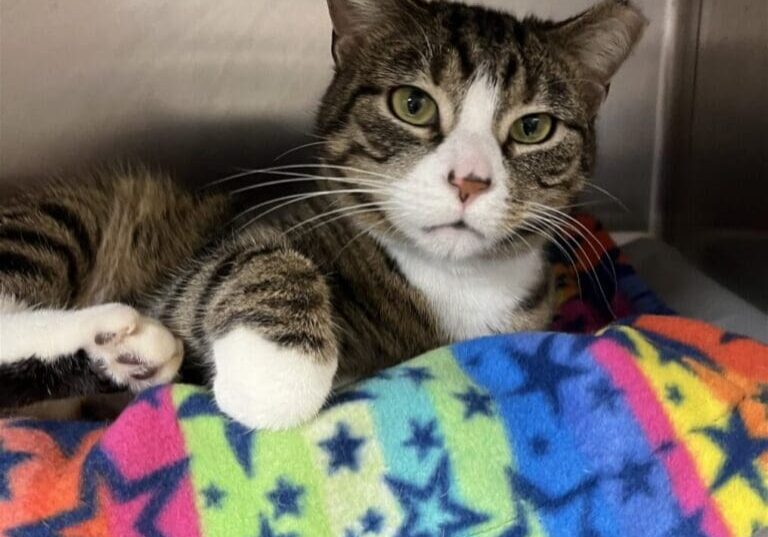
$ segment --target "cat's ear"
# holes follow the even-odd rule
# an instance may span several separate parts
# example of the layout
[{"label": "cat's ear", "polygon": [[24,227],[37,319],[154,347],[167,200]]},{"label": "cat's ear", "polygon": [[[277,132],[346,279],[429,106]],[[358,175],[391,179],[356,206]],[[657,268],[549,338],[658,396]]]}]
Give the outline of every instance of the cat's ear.
[{"label": "cat's ear", "polygon": [[607,94],[610,81],[627,58],[641,38],[649,22],[640,10],[629,0],[605,0],[583,13],[554,27],[550,31],[563,54],[576,64],[577,69],[582,76],[586,77],[586,96],[596,110]]},{"label": "cat's ear", "polygon": [[327,0],[330,14],[333,25],[333,57],[337,65],[341,66],[346,56],[363,42],[373,32],[390,24],[396,23],[402,13],[417,6],[421,0]]}]

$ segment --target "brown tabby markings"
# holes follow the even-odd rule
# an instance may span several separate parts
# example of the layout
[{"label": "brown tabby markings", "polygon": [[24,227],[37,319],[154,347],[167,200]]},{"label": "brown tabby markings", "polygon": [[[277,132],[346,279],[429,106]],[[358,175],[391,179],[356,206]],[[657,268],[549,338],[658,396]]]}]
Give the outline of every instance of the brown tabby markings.
[{"label": "brown tabby markings", "polygon": [[[217,373],[211,358],[215,343],[238,327],[248,327],[282,348],[298,350],[320,365],[338,362],[340,377],[358,377],[451,341],[426,297],[412,286],[381,242],[362,230],[375,230],[404,245],[410,241],[381,208],[285,233],[328,210],[328,198],[345,208],[384,200],[379,193],[334,194],[298,204],[237,234],[224,225],[232,215],[223,197],[195,198],[164,178],[143,170],[125,170],[89,178],[79,185],[62,183],[17,197],[0,210],[0,294],[23,300],[28,305],[71,308],[114,301],[130,302],[160,321],[185,342],[186,359],[182,370],[187,381],[208,382]],[[356,180],[351,168],[362,169],[372,177],[406,177],[415,165],[441,145],[454,129],[470,86],[485,76],[499,92],[500,100],[493,127],[507,172],[506,227],[518,231],[483,254],[479,259],[502,259],[517,254],[525,244],[541,249],[543,242],[534,229],[519,226],[526,207],[533,202],[558,209],[574,201],[595,165],[595,116],[607,82],[639,38],[645,20],[629,3],[608,0],[581,17],[557,24],[532,18],[521,20],[500,12],[453,3],[416,0],[329,0],[336,32],[333,48],[338,69],[317,116],[317,133],[326,141],[321,156],[331,176]],[[43,398],[105,389],[96,372],[75,355],[48,369],[32,359],[20,365],[0,366],[1,406]],[[433,127],[416,130],[394,118],[385,104],[393,88],[417,83],[429,89],[440,105],[440,121]],[[534,104],[551,112],[564,131],[558,143],[523,151],[507,134],[517,109]],[[552,311],[552,283],[545,270],[504,322],[506,331],[545,328]],[[322,189],[345,188],[349,185],[319,181]]]}]

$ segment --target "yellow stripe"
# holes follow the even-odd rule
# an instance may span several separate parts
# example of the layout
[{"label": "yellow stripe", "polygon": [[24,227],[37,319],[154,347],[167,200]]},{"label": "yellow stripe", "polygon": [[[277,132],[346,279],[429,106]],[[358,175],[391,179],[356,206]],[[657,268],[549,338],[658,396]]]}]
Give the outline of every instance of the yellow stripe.
[{"label": "yellow stripe", "polygon": [[[628,328],[622,329],[638,348],[640,358],[637,363],[661,401],[663,407],[673,426],[678,438],[683,439],[705,484],[710,487],[716,480],[725,461],[725,453],[702,430],[706,428],[726,428],[730,416],[734,408],[717,398],[706,384],[690,370],[677,363],[662,364],[657,349],[636,331]],[[727,523],[735,535],[751,535],[753,521],[768,523],[768,509],[751,487],[742,478],[735,478],[715,493],[714,497]],[[683,403],[677,405],[666,396],[668,389],[677,386],[684,397]],[[766,482],[765,472],[762,479]]]}]

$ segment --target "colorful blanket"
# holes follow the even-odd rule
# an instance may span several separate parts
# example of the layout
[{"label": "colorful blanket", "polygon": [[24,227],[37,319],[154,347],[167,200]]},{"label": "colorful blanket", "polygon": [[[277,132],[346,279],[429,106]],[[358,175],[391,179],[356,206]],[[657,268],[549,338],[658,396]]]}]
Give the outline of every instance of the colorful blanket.
[{"label": "colorful blanket", "polygon": [[[207,393],[185,385],[145,392],[113,425],[11,421],[0,424],[0,535],[11,537],[169,536],[188,537],[374,537],[379,536],[600,537],[749,537],[768,526],[768,347],[696,322],[657,314],[669,312],[640,281],[594,222],[583,220],[600,237],[600,255],[576,261],[579,272],[557,269],[562,306],[555,324],[559,332],[503,336],[465,343],[425,355],[336,395],[316,422],[294,431],[275,433],[249,431],[221,416]],[[615,314],[629,317],[597,333]]]}]

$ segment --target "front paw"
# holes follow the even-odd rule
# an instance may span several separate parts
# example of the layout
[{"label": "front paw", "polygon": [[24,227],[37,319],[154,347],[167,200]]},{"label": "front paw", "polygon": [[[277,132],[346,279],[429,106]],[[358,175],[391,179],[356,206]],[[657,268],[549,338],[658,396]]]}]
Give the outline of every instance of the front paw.
[{"label": "front paw", "polygon": [[330,394],[338,360],[323,360],[298,349],[281,346],[264,338],[252,329],[241,327],[230,332],[213,345],[215,368],[213,391],[218,406],[226,414],[235,420],[251,428],[276,430],[294,427],[315,417]]},{"label": "front paw", "polygon": [[169,330],[156,320],[142,316],[132,308],[118,304],[111,304],[92,308],[82,313],[88,315],[87,325],[89,329],[88,341],[84,346],[87,353],[98,369],[118,385],[127,387],[132,391],[137,392],[150,387],[171,382],[176,375],[181,365],[183,356],[183,345]]}]

